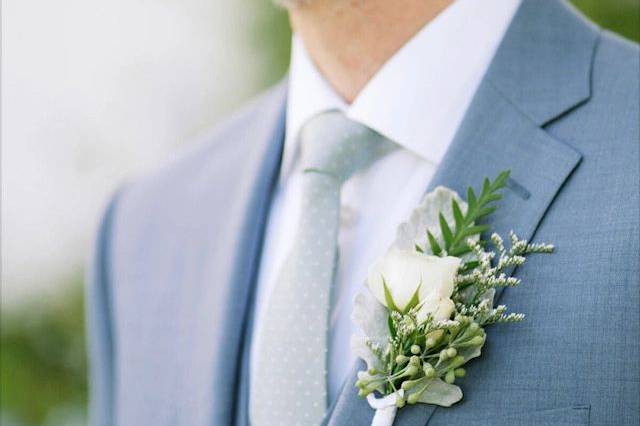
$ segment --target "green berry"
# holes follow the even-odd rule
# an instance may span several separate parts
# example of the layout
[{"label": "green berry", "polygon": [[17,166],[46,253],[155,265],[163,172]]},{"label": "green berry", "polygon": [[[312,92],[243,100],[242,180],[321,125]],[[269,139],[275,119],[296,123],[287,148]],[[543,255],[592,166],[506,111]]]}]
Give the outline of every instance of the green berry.
[{"label": "green berry", "polygon": [[420,393],[418,392],[411,394],[407,397],[407,401],[409,404],[413,404],[417,403],[420,396]]},{"label": "green berry", "polygon": [[402,389],[406,391],[412,388],[416,385],[416,381],[410,380],[406,381],[404,381],[401,386]]},{"label": "green berry", "polygon": [[464,357],[463,357],[459,355],[452,359],[449,365],[449,368],[455,368],[459,367],[463,365],[465,361]]},{"label": "green berry", "polygon": [[421,349],[419,345],[415,345],[415,344],[411,346],[410,350],[412,354],[417,355],[421,353]]},{"label": "green berry", "polygon": [[435,375],[435,370],[430,364],[426,364],[423,369],[423,371],[425,375],[425,377],[429,378],[433,378]]},{"label": "green berry", "polygon": [[395,361],[396,363],[401,365],[407,362],[409,358],[404,355],[398,355],[395,359]]},{"label": "green berry", "polygon": [[454,383],[455,379],[455,374],[453,370],[450,370],[446,373],[445,378],[446,383],[450,384]]},{"label": "green berry", "polygon": [[413,376],[418,373],[419,368],[415,365],[409,365],[406,370],[406,374],[410,376]]},{"label": "green berry", "polygon": [[457,354],[457,350],[455,348],[451,347],[446,350],[447,352],[447,356],[450,358],[452,358],[456,356]]}]

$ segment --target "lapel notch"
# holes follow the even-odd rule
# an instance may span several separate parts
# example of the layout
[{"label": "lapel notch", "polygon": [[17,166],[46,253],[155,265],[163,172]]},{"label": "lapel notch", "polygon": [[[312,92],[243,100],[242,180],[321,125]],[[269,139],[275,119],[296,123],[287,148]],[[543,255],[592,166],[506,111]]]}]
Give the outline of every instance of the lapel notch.
[{"label": "lapel notch", "polygon": [[485,78],[536,124],[543,126],[575,107],[588,100],[591,95],[591,68],[594,52],[599,36],[599,30],[578,13],[570,4],[562,0],[523,0],[497,51]]}]

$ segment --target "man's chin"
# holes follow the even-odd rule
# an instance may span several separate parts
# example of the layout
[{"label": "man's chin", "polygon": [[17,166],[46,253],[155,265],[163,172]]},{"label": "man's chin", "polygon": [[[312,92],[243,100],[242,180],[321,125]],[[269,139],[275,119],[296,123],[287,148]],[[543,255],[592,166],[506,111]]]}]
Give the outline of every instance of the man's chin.
[{"label": "man's chin", "polygon": [[284,8],[290,10],[306,5],[314,1],[315,0],[273,0],[273,1],[276,5]]}]

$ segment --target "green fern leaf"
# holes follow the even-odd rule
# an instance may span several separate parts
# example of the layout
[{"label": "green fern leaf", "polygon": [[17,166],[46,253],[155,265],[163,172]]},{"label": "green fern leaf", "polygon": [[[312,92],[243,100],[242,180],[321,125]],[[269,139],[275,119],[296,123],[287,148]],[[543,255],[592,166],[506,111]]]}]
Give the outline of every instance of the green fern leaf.
[{"label": "green fern leaf", "polygon": [[430,231],[427,231],[427,234],[432,253],[437,256],[438,256],[442,253],[442,249],[435,238]]}]

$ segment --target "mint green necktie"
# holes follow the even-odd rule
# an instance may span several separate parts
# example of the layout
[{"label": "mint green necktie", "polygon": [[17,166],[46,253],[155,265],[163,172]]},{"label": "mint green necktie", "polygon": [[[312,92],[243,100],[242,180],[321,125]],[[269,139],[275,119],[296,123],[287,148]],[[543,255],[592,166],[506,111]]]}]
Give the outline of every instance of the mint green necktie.
[{"label": "mint green necktie", "polygon": [[297,425],[318,425],[323,418],[327,407],[327,346],[330,299],[337,257],[337,240],[340,212],[340,190],[343,183],[356,172],[364,169],[394,148],[394,144],[370,129],[349,119],[340,112],[332,111],[319,114],[306,123],[300,134],[300,160],[303,167],[302,208],[292,249],[283,265],[273,289],[266,302],[265,314],[260,324],[256,324],[256,332],[259,336],[255,353],[257,357],[255,375],[250,378],[250,417],[252,426]]}]

